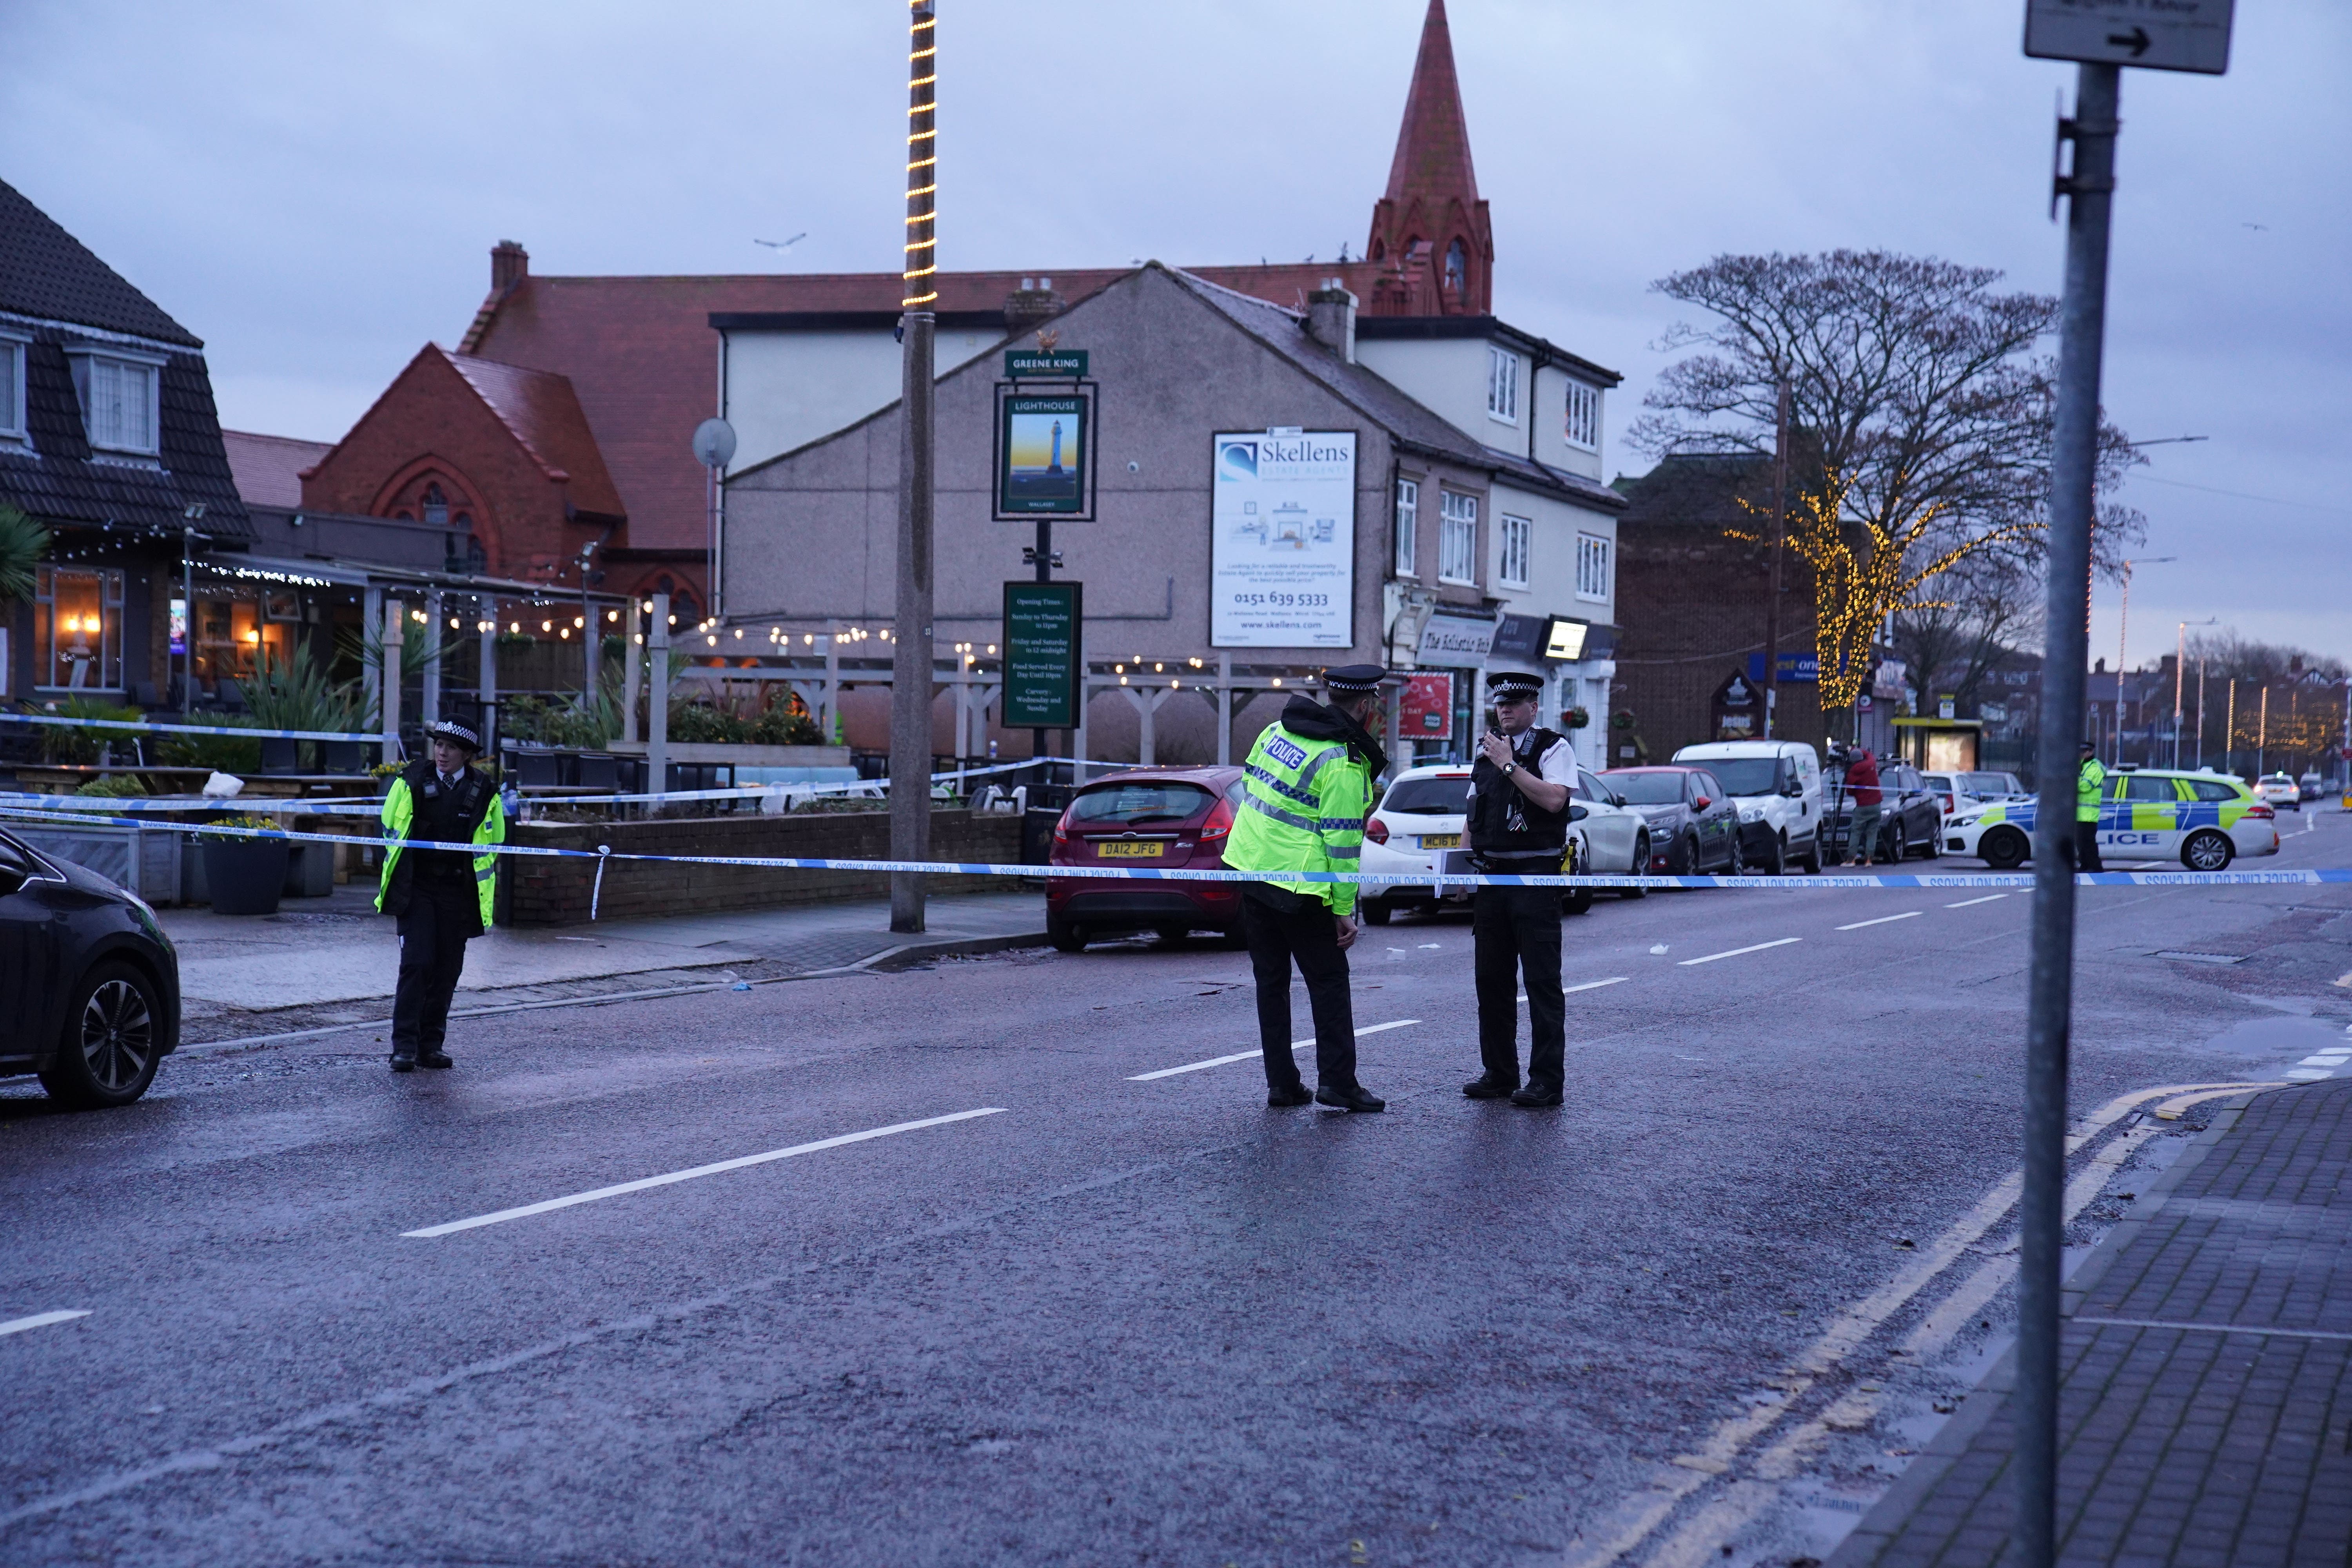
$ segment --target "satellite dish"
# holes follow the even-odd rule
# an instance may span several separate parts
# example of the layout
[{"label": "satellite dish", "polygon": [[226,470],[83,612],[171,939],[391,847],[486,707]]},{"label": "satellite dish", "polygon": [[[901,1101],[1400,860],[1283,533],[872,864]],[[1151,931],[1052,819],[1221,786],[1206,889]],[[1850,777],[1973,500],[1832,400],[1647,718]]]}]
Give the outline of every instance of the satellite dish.
[{"label": "satellite dish", "polygon": [[731,461],[737,447],[736,436],[730,425],[724,418],[713,417],[702,421],[694,431],[691,444],[693,454],[706,468],[723,468]]}]

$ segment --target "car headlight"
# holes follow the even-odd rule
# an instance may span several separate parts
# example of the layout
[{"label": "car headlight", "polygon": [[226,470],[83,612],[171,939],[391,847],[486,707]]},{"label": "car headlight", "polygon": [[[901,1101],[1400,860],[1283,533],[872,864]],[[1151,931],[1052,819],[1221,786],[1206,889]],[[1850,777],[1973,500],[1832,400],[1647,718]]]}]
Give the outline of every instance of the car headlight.
[{"label": "car headlight", "polygon": [[1760,807],[1742,805],[1738,810],[1739,820],[1743,823],[1753,823],[1764,820],[1764,813]]}]

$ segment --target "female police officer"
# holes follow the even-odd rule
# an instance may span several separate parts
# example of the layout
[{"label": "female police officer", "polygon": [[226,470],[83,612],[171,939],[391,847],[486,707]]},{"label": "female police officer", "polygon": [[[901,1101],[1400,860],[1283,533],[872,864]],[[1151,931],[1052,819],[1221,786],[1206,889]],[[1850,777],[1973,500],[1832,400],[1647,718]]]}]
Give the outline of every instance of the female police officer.
[{"label": "female police officer", "polygon": [[[484,932],[491,918],[497,856],[478,847],[503,842],[505,831],[503,803],[490,779],[469,764],[482,744],[478,731],[461,722],[444,721],[427,727],[428,752],[393,779],[381,813],[385,848],[377,909],[397,918],[401,944],[390,1066],[396,1072],[450,1068],[453,1060],[442,1050],[451,1001],[464,965],[466,942]],[[474,844],[476,852],[405,847],[410,843]]]}]

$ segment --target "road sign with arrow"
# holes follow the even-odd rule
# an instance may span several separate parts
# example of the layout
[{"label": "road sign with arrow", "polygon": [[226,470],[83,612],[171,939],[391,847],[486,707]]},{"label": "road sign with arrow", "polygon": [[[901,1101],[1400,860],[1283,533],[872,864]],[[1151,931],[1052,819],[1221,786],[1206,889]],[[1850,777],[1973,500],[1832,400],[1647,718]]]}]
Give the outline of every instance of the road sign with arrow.
[{"label": "road sign with arrow", "polygon": [[2023,53],[2031,57],[2222,75],[2227,68],[2234,0],[2028,0]]}]

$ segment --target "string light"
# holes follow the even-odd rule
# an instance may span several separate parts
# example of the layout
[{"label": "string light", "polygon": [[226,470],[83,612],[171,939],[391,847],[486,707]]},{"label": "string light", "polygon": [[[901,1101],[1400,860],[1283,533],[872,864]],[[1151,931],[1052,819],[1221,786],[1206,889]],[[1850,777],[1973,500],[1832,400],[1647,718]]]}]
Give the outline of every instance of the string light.
[{"label": "string light", "polygon": [[907,243],[904,247],[902,308],[910,311],[930,306],[938,298],[933,282],[936,270],[935,203],[936,186],[936,17],[933,0],[910,0],[909,90],[907,177]]}]

